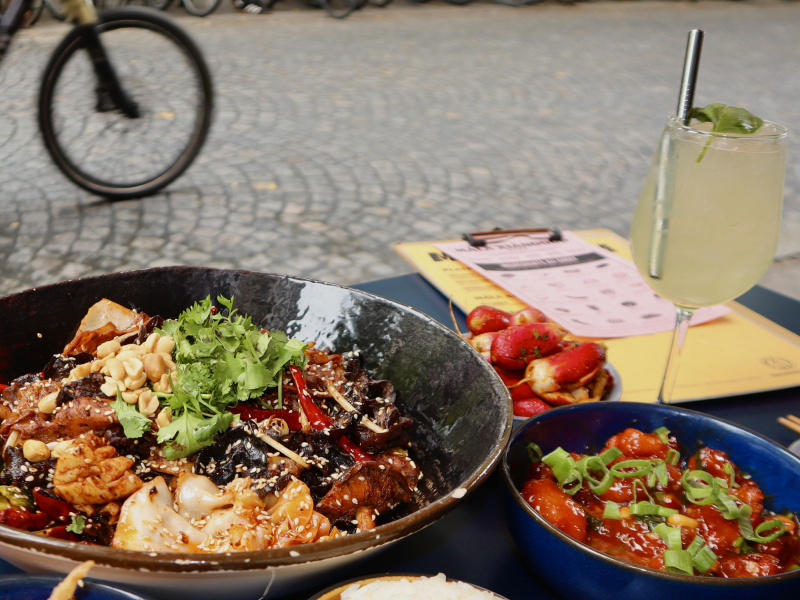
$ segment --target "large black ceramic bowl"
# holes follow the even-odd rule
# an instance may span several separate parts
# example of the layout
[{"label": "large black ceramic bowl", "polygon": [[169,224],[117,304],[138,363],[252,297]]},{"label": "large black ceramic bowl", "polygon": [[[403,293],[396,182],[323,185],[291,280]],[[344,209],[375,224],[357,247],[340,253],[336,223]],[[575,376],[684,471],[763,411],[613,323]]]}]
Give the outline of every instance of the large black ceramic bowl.
[{"label": "large black ceramic bowl", "polygon": [[582,453],[600,451],[607,439],[630,426],[649,432],[665,425],[675,436],[685,452],[692,452],[702,445],[726,452],[734,463],[750,474],[766,494],[765,507],[776,512],[786,509],[797,514],[800,509],[800,459],[767,438],[733,424],[702,413],[675,407],[622,402],[612,403],[587,403],[558,408],[533,417],[514,432],[502,464],[507,491],[505,507],[510,532],[523,557],[540,580],[564,597],[585,600],[670,600],[694,598],[706,600],[768,600],[800,598],[800,571],[758,578],[728,579],[673,574],[632,564],[600,552],[567,535],[547,521],[525,501],[519,491],[525,480],[530,464],[527,445],[534,441],[545,454],[560,446],[569,451]]},{"label": "large black ceramic bowl", "polygon": [[456,334],[425,315],[406,306],[369,294],[330,284],[278,275],[242,271],[184,267],[171,267],[86,278],[36,289],[0,298],[0,382],[27,372],[37,371],[70,340],[87,308],[103,297],[165,318],[174,317],[194,302],[210,295],[235,296],[235,306],[265,329],[282,329],[291,335],[335,351],[360,350],[366,369],[376,378],[391,380],[398,391],[398,405],[421,423],[414,441],[418,452],[425,455],[425,472],[437,490],[433,501],[416,512],[370,531],[311,545],[244,553],[213,555],[185,554],[150,554],[79,545],[0,526],[0,557],[27,571],[67,571],[78,562],[92,558],[98,565],[92,572],[92,577],[124,583],[157,597],[222,598],[259,598],[269,588],[271,597],[320,584],[342,567],[430,524],[458,504],[462,498],[485,479],[497,463],[510,434],[513,420],[510,395],[489,364]]}]

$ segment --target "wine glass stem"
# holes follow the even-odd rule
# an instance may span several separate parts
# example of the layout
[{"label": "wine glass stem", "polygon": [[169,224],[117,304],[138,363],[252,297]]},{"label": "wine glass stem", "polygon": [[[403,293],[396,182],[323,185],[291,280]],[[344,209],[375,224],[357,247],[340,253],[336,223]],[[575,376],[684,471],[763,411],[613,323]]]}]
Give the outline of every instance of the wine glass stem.
[{"label": "wine glass stem", "polygon": [[683,345],[690,321],[695,309],[680,306],[676,306],[676,321],[664,375],[658,397],[657,402],[660,404],[670,404],[671,402]]}]

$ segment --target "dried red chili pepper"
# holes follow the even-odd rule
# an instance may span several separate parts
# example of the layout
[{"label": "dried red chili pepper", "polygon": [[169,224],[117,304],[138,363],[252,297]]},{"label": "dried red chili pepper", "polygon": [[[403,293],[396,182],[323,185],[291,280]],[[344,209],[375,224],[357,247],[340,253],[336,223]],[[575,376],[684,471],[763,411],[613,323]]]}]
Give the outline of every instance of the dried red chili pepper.
[{"label": "dried red chili pepper", "polygon": [[[334,426],[334,422],[332,418],[322,411],[316,404],[307,388],[301,369],[294,365],[290,365],[289,370],[296,388],[301,407],[306,417],[314,428],[318,430],[330,429]],[[347,437],[343,436],[338,441],[339,446],[347,452],[357,461],[366,461],[373,460],[371,456],[364,451]]]},{"label": "dried red chili pepper", "polygon": [[35,513],[10,508],[0,510],[0,523],[13,527],[29,531],[37,531],[46,527],[52,520],[50,516],[45,513]]},{"label": "dried red chili pepper", "polygon": [[301,429],[300,413],[285,409],[268,409],[244,405],[239,405],[229,409],[232,413],[237,414],[244,419],[251,419],[261,421],[274,417],[284,420],[291,431],[297,431]]},{"label": "dried red chili pepper", "polygon": [[78,514],[77,509],[70,503],[62,499],[53,497],[41,488],[37,487],[33,491],[33,499],[39,508],[53,519],[57,521],[64,522],[71,521],[73,515]]},{"label": "dried red chili pepper", "polygon": [[61,525],[49,529],[46,533],[47,537],[69,541],[76,542],[84,542],[77,534],[67,530],[68,525]]}]

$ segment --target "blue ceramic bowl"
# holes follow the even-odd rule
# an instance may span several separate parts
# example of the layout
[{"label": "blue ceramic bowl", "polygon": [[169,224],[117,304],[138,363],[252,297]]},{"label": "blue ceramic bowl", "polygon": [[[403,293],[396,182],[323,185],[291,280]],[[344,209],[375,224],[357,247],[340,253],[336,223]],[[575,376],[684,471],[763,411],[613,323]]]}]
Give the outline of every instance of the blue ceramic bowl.
[{"label": "blue ceramic bowl", "polygon": [[800,512],[800,459],[772,441],[751,431],[702,413],[675,407],[623,402],[579,404],[555,409],[533,417],[515,430],[503,459],[502,468],[507,490],[505,510],[509,531],[525,561],[538,579],[562,596],[584,600],[674,600],[684,598],[696,598],[706,600],[768,600],[800,598],[800,571],[759,578],[727,579],[673,574],[635,565],[602,553],[568,536],[545,520],[527,504],[519,492],[530,464],[526,449],[529,442],[535,442],[546,453],[560,446],[569,451],[586,453],[600,450],[608,438],[630,426],[649,432],[666,425],[686,451],[705,445],[726,452],[734,463],[751,475],[765,493],[765,507],[770,510]]},{"label": "blue ceramic bowl", "polygon": [[[56,585],[63,580],[63,576],[51,575],[9,575],[0,577],[0,600],[47,600]],[[127,591],[86,579],[82,587],[76,588],[75,600],[146,600],[144,597]]]}]

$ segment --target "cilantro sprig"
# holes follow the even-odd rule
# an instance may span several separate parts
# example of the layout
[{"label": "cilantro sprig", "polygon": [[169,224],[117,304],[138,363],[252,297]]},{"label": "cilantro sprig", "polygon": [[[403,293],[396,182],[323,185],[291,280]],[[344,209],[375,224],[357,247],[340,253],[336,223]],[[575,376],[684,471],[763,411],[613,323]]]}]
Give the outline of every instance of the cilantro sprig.
[{"label": "cilantro sprig", "polygon": [[175,339],[174,357],[177,369],[172,385],[172,394],[158,393],[162,403],[171,408],[172,422],[158,431],[158,443],[165,443],[165,457],[178,458],[190,455],[212,442],[215,435],[227,429],[235,417],[225,409],[238,403],[262,396],[266,390],[279,386],[284,368],[291,363],[304,368],[306,344],[279,331],[263,332],[252,323],[251,317],[240,315],[233,307],[233,300],[218,296],[217,301],[226,311],[215,310],[209,297],[188,308],[175,320],[165,321],[160,332]]}]

